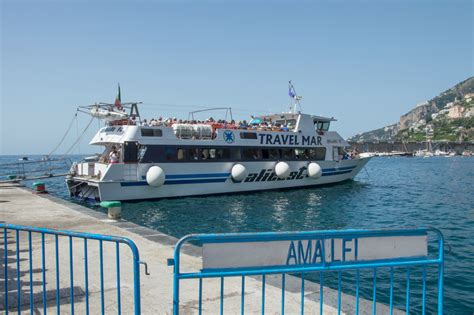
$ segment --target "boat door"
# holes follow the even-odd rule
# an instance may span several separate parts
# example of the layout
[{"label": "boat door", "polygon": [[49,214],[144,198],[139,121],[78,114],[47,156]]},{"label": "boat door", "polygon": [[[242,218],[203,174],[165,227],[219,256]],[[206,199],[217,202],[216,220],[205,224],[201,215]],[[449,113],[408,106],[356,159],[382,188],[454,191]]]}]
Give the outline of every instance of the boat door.
[{"label": "boat door", "polygon": [[123,169],[123,179],[127,181],[135,181],[139,180],[138,171],[138,163],[137,165],[138,157],[138,150],[139,146],[138,142],[134,141],[125,141],[123,148],[123,160],[124,164]]},{"label": "boat door", "polygon": [[123,162],[126,163],[137,163],[138,161],[138,150],[139,146],[137,141],[125,141],[124,143]]}]

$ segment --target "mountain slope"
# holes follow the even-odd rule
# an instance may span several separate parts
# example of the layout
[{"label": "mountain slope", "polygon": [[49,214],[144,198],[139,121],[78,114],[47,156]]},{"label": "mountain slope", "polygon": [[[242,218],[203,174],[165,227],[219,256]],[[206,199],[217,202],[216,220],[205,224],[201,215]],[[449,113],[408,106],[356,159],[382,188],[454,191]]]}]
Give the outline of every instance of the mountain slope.
[{"label": "mountain slope", "polygon": [[401,116],[398,123],[366,132],[358,134],[347,140],[357,142],[376,141],[393,141],[397,140],[418,141],[425,140],[427,135],[434,140],[467,141],[474,141],[474,77],[470,77],[428,101],[415,107],[407,113]]}]

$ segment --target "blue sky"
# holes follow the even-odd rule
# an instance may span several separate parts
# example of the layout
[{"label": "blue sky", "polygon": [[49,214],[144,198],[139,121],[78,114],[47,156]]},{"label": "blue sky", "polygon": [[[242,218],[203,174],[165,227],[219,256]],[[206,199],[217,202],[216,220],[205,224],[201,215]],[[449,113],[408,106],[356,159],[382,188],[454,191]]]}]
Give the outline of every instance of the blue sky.
[{"label": "blue sky", "polygon": [[[189,111],[209,106],[231,106],[238,119],[255,114],[286,111],[288,100],[287,80],[293,80],[298,93],[303,96],[302,107],[304,112],[335,117],[339,120],[332,127],[346,137],[395,122],[419,102],[432,98],[440,92],[473,75],[473,1],[177,1],[14,1],[2,0],[1,5],[1,97],[0,154],[47,154],[59,141],[76,111],[76,107],[98,101],[113,102],[116,94],[116,84],[121,82],[123,101],[143,101],[142,117],[173,116],[187,117]],[[57,153],[64,152],[88,121],[88,117],[81,115],[65,144]],[[95,152],[87,144],[98,126],[95,122],[75,153]]]}]

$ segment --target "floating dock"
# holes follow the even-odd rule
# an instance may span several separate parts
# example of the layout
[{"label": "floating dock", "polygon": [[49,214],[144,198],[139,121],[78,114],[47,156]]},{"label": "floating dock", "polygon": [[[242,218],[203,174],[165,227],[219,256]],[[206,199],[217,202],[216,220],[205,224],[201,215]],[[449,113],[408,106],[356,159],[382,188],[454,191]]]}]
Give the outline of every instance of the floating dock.
[{"label": "floating dock", "polygon": [[[168,266],[167,260],[173,257],[173,249],[178,239],[124,220],[118,221],[109,220],[106,214],[45,194],[34,194],[27,188],[12,184],[0,184],[0,223],[6,223],[55,229],[76,231],[126,237],[134,241],[140,251],[140,260],[147,263],[149,275],[145,275],[145,268],[141,265],[141,314],[173,314],[173,267]],[[89,262],[88,279],[89,306],[92,314],[99,313],[101,289],[96,280],[101,276],[95,262],[99,261],[98,249],[91,247],[87,258]],[[42,298],[41,263],[41,242],[32,241],[33,279],[32,295],[38,312],[43,309]],[[104,250],[104,261],[105,271],[103,292],[105,292],[105,313],[117,313],[117,306],[111,292],[116,290],[115,278],[106,275],[114,272],[113,258],[109,257],[113,251]],[[260,300],[262,290],[261,277],[246,277],[245,290],[245,312],[249,314],[262,313]],[[232,314],[241,313],[241,285],[240,278],[226,280],[224,313]],[[300,291],[301,279],[287,275],[285,298],[285,311],[289,314],[300,313],[301,297]],[[272,314],[280,313],[281,287],[277,276],[268,276],[266,284],[266,299],[265,312]],[[66,313],[70,313],[70,293],[69,259],[60,260],[60,275],[59,279],[61,308]],[[203,313],[215,313],[219,312],[220,286],[220,279],[207,279],[204,286],[206,292]],[[22,279],[20,307],[24,310],[30,310],[30,276],[28,272],[28,251],[22,251],[19,265],[24,272],[20,274]],[[198,295],[196,283],[191,283],[188,289],[181,287],[181,299],[180,314],[197,314]],[[187,245],[181,258],[182,266],[198,270],[201,266],[201,248]],[[305,308],[308,313],[319,309],[319,284],[306,281],[305,300]],[[74,306],[76,313],[84,313],[85,308],[84,289],[84,280],[74,276]],[[120,289],[122,297],[121,310],[123,314],[133,314],[133,286],[124,284]],[[337,314],[337,291],[324,287],[324,314]],[[57,308],[54,278],[48,278],[45,296],[47,300],[47,311],[56,313]],[[9,263],[8,280],[10,296],[14,296],[17,283],[15,267],[18,263],[11,259],[14,255],[8,255]],[[129,283],[132,276],[129,262],[126,258],[128,252],[121,250],[121,283]],[[344,303],[342,307],[343,313],[354,313],[353,305],[354,297],[342,293]],[[372,302],[360,299],[359,314],[370,314],[372,310]],[[75,253],[73,266],[75,272],[83,271],[83,257]],[[45,255],[47,269],[53,268],[56,255]],[[68,254],[69,248],[68,242],[59,242],[57,251]],[[14,235],[9,238],[8,251],[15,251],[16,247]],[[388,306],[377,302],[377,312],[388,313]],[[19,242],[22,248],[28,249],[28,237],[22,237]],[[9,310],[16,311],[18,307],[18,301],[11,300]],[[0,299],[0,312],[5,309],[5,298]],[[6,279],[3,266],[0,271],[0,278]],[[53,243],[53,238],[46,242]],[[395,314],[400,312],[394,309]]]}]

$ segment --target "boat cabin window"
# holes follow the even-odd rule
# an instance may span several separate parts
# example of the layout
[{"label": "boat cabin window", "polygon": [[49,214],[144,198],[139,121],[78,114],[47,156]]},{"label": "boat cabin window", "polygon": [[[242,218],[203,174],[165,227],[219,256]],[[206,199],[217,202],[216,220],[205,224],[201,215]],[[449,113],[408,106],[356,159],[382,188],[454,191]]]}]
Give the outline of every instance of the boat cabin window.
[{"label": "boat cabin window", "polygon": [[201,149],[201,156],[202,160],[211,160],[216,159],[216,149],[212,148],[205,148]]},{"label": "boat cabin window", "polygon": [[262,149],[262,159],[267,160],[278,160],[279,158],[279,150],[277,149]]},{"label": "boat cabin window", "polygon": [[319,148],[315,148],[309,149],[309,159],[312,160],[322,161],[325,160],[326,154],[326,148],[324,147],[317,147]]},{"label": "boat cabin window", "polygon": [[182,148],[178,148],[177,151],[177,160],[180,161],[185,160],[185,150]]},{"label": "boat cabin window", "polygon": [[141,163],[185,162],[203,162],[222,161],[226,162],[245,161],[276,161],[280,160],[295,161],[299,160],[314,161],[320,161],[325,160],[326,152],[326,147],[306,148],[266,148],[244,147],[209,147],[205,148],[195,147],[183,147],[152,145],[145,146],[141,145],[138,150],[138,158]]},{"label": "boat cabin window", "polygon": [[253,132],[241,132],[240,134],[240,138],[243,139],[257,139],[257,133]]},{"label": "boat cabin window", "polygon": [[162,131],[161,129],[151,128],[141,128],[141,136],[144,137],[162,137]]},{"label": "boat cabin window", "polygon": [[192,148],[188,150],[189,156],[189,160],[194,161],[195,161],[199,159],[199,149],[197,148]]},{"label": "boat cabin window", "polygon": [[316,148],[309,148],[311,149],[305,148],[299,148],[295,149],[295,158],[298,160],[316,160],[318,161],[325,160],[326,152],[326,148],[324,147],[320,147]]},{"label": "boat cabin window", "polygon": [[257,160],[261,159],[261,150],[256,148],[246,148],[242,150],[242,156],[244,160]]},{"label": "boat cabin window", "polygon": [[281,155],[281,159],[284,160],[291,160],[295,159],[295,149],[291,148],[282,148],[284,149],[280,149]]},{"label": "boat cabin window", "polygon": [[229,160],[231,155],[230,153],[230,149],[222,148],[218,148],[220,149],[216,149],[216,155],[217,159],[222,160]]},{"label": "boat cabin window", "polygon": [[166,148],[165,148],[164,154],[166,162],[167,161],[175,161],[176,159],[176,148],[170,147]]},{"label": "boat cabin window", "polygon": [[316,131],[317,130],[327,131],[329,130],[330,122],[328,121],[314,121]]}]

